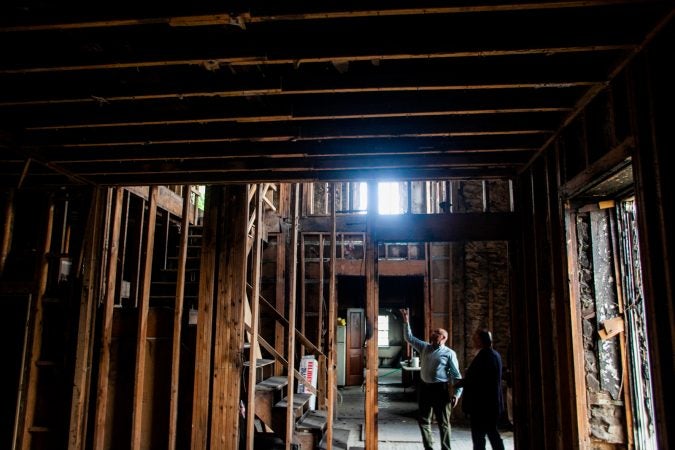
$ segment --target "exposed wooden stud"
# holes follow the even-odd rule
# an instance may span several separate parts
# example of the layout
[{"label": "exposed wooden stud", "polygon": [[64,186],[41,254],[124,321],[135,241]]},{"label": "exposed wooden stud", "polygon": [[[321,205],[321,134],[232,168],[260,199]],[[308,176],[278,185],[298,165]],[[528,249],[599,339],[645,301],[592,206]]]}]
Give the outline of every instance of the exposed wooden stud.
[{"label": "exposed wooden stud", "polygon": [[377,239],[373,225],[378,213],[378,182],[369,181],[368,186],[368,205],[365,261],[366,267],[366,320],[369,322],[372,334],[366,344],[366,366],[365,375],[366,379],[365,414],[365,434],[366,450],[377,450],[378,446],[378,353],[377,338],[378,332],[379,286]]},{"label": "exposed wooden stud", "polygon": [[252,273],[251,277],[252,283],[252,295],[250,300],[251,308],[251,342],[249,360],[251,364],[248,375],[248,394],[246,412],[246,450],[254,450],[255,417],[254,410],[255,412],[256,358],[255,350],[257,346],[259,319],[259,307],[261,264],[263,226],[263,200],[262,185],[258,183],[255,201],[255,232],[252,255]]},{"label": "exposed wooden stud", "polygon": [[[630,363],[627,354],[627,337],[625,332],[619,334],[619,341],[621,362],[622,380],[621,388],[623,396],[624,403],[626,434],[629,448],[634,447],[633,412],[633,403],[630,386],[639,380],[634,380],[628,368]],[[616,285],[616,297],[619,316],[625,318],[624,299],[624,291],[622,271],[620,265],[621,260],[619,246],[616,238],[621,235],[617,226],[616,209],[611,209],[608,213],[610,228],[609,234],[611,238],[613,271]]]},{"label": "exposed wooden stud", "polygon": [[107,424],[109,377],[112,339],[113,309],[115,298],[117,276],[120,232],[122,219],[123,197],[123,188],[115,188],[114,193],[114,202],[110,213],[112,222],[112,228],[109,238],[108,258],[105,291],[100,339],[101,343],[98,376],[94,433],[93,443],[95,448],[107,448],[106,428]]},{"label": "exposed wooden stud", "polygon": [[296,309],[298,250],[298,236],[300,204],[300,184],[294,183],[292,189],[293,191],[291,196],[292,206],[292,222],[291,233],[289,279],[288,318],[288,326],[289,330],[287,342],[287,349],[286,353],[288,358],[289,364],[287,372],[287,406],[286,415],[285,450],[291,450],[292,437],[294,425],[294,413],[292,408],[294,391],[294,380],[293,371],[295,367],[295,343]]},{"label": "exposed wooden stud", "polygon": [[[119,263],[118,271],[121,275],[119,278],[117,286],[117,292],[121,293],[123,288],[124,274],[128,244],[129,226],[129,215],[131,199],[131,193],[125,190],[124,195],[122,214],[123,214],[123,223],[121,227],[120,248],[118,257]],[[122,299],[120,295],[120,304],[122,303]]]},{"label": "exposed wooden stud", "polygon": [[[306,290],[305,279],[306,275],[305,262],[305,236],[303,232],[300,236],[300,245],[299,249],[300,253],[300,281],[301,285],[300,290],[300,309],[299,313],[300,321],[300,332],[303,336],[306,335]],[[309,184],[304,182],[302,191],[303,203],[306,202],[305,196],[307,193],[306,186]],[[300,347],[300,358],[302,358],[305,354],[304,348]],[[307,211],[304,204],[302,211]]]},{"label": "exposed wooden stud", "polygon": [[[454,260],[453,256],[454,244],[450,242],[446,243],[448,250],[448,266],[447,281],[447,296],[448,308],[447,321],[448,343],[447,345],[454,349],[454,318],[453,314],[454,310],[454,285],[453,281],[454,271]],[[492,324],[489,329],[493,330]]]},{"label": "exposed wooden stud", "polygon": [[[222,360],[224,365],[223,375],[228,384],[220,383],[224,398],[223,407],[224,408],[222,426],[222,438],[217,435],[212,436],[212,449],[221,448],[225,450],[238,447],[240,443],[240,397],[242,378],[241,374],[245,324],[244,317],[245,306],[249,306],[246,297],[247,256],[248,258],[246,225],[250,203],[247,198],[246,185],[228,186],[228,197],[230,201],[222,208],[228,218],[227,225],[231,230],[226,235],[229,242],[225,242],[223,246],[227,251],[227,267],[228,278],[222,280],[224,287],[224,300],[221,308],[225,308],[225,321],[216,324],[219,333],[225,330],[224,337],[226,343]],[[214,408],[218,405],[215,398]],[[237,210],[236,214],[230,213]],[[212,414],[215,420],[216,414]]]},{"label": "exposed wooden stud", "polygon": [[[317,235],[319,248],[319,274],[317,306],[316,337],[316,346],[326,353],[326,343],[324,339],[324,309],[326,304],[325,293],[325,269],[324,234],[322,233]],[[317,384],[319,393],[316,400],[319,409],[325,409],[326,393],[326,383],[325,374],[327,374],[327,361],[325,355],[318,358],[318,369]],[[324,185],[324,201],[325,199],[325,183]]]},{"label": "exposed wooden stud", "polygon": [[210,408],[210,449],[224,449],[233,444],[232,440],[228,439],[229,433],[228,427],[232,425],[231,421],[226,421],[226,417],[238,396],[233,394],[233,388],[228,381],[239,378],[238,374],[232,374],[229,355],[231,331],[229,324],[232,312],[231,303],[233,289],[230,276],[234,270],[232,258],[234,249],[233,240],[237,218],[241,212],[232,200],[232,193],[229,188],[216,187],[224,194],[218,210],[218,231],[219,235],[217,253],[217,286],[214,302],[214,310],[213,367],[211,375],[213,393]]},{"label": "exposed wooden stud", "polygon": [[2,246],[0,252],[0,276],[2,276],[11,247],[14,222],[14,213],[15,207],[14,203],[15,193],[15,189],[10,188],[8,192],[7,199],[5,204],[2,239]]},{"label": "exposed wooden stud", "polygon": [[186,271],[187,251],[190,232],[190,207],[191,185],[185,185],[183,191],[183,206],[181,220],[181,232],[179,244],[179,250],[177,266],[177,273],[172,342],[171,375],[171,381],[169,405],[169,411],[168,450],[176,450],[178,410],[180,355],[183,310],[186,276]]},{"label": "exposed wooden stud", "polygon": [[142,261],[141,252],[144,240],[143,225],[145,223],[146,207],[146,200],[142,199],[139,203],[140,215],[137,225],[136,234],[138,237],[138,246],[135,253],[136,268],[135,272],[136,276],[135,282],[133,286],[133,301],[134,307],[138,307],[140,290],[142,269],[141,262]]},{"label": "exposed wooden stud", "polygon": [[[286,229],[282,227],[281,233],[277,234],[276,239],[275,296],[275,309],[283,315],[285,310],[286,300],[286,241],[287,233]],[[284,330],[284,326],[275,320],[275,335],[274,344],[276,351],[280,354],[284,354],[285,341]],[[280,364],[276,364],[274,373],[278,376],[282,374],[283,369]]]},{"label": "exposed wooden stud", "polygon": [[206,191],[201,253],[200,262],[199,296],[196,343],[192,422],[191,450],[199,450],[207,448],[209,405],[210,401],[211,343],[213,320],[213,305],[216,258],[216,236],[219,216],[220,192],[216,187],[207,186]]},{"label": "exposed wooden stud", "polygon": [[146,237],[144,250],[142,258],[142,273],[141,300],[138,310],[135,375],[132,421],[131,443],[130,448],[134,450],[140,450],[142,443],[142,435],[144,392],[146,355],[147,351],[147,326],[149,307],[153,256],[157,210],[157,186],[151,186],[148,207],[148,214],[145,233]]},{"label": "exposed wooden stud", "polygon": [[24,409],[23,430],[21,442],[21,449],[27,450],[32,448],[32,442],[31,427],[33,427],[36,414],[37,387],[39,380],[39,372],[38,362],[41,356],[42,346],[43,316],[43,302],[48,282],[51,242],[54,229],[54,213],[55,207],[53,197],[50,197],[46,209],[45,228],[41,250],[41,257],[36,274],[35,301],[32,309],[29,313],[32,318],[32,329],[30,357],[28,362],[27,375],[27,388],[25,405]]},{"label": "exposed wooden stud", "polygon": [[95,336],[93,332],[96,307],[96,293],[97,275],[101,269],[99,255],[102,233],[101,223],[104,221],[102,207],[104,192],[102,188],[93,188],[83,247],[83,260],[80,264],[84,267],[82,274],[82,291],[80,297],[79,317],[72,392],[68,441],[68,450],[83,450],[86,436],[87,412],[90,394],[91,369]]},{"label": "exposed wooden stud", "polygon": [[328,315],[327,321],[328,323],[327,338],[328,336],[327,349],[328,354],[327,391],[327,415],[326,450],[332,450],[333,445],[333,425],[334,409],[336,406],[336,392],[337,388],[336,369],[336,333],[337,311],[338,307],[337,302],[336,279],[336,251],[337,247],[336,242],[337,237],[336,228],[336,187],[335,183],[330,183],[331,190],[330,201],[330,210],[332,226],[330,251],[329,278]]},{"label": "exposed wooden stud", "polygon": [[[578,279],[574,277],[569,277],[569,320],[570,326],[573,369],[575,409],[574,414],[576,421],[576,427],[578,431],[576,444],[581,448],[590,448],[590,438],[588,430],[588,422],[586,414],[581,413],[587,409],[587,394],[585,372],[584,348],[580,306],[580,290]],[[567,206],[565,213],[566,228],[566,239],[568,243],[567,260],[567,273],[575,273],[578,266],[578,260],[576,250],[578,246],[574,215]]]}]

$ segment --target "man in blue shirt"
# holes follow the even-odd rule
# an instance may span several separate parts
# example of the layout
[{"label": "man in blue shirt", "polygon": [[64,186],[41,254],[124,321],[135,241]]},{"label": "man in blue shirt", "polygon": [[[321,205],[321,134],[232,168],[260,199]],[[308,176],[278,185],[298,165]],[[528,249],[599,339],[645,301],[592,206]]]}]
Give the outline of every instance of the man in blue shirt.
[{"label": "man in blue shirt", "polygon": [[421,380],[418,393],[419,413],[418,421],[422,435],[425,450],[433,450],[433,437],[431,428],[432,412],[436,417],[440,432],[442,450],[450,450],[450,444],[451,430],[450,425],[451,409],[455,407],[462,392],[461,388],[454,391],[452,387],[461,377],[458,367],[458,360],[455,352],[444,344],[448,338],[448,334],[446,330],[440,328],[432,330],[429,342],[424,341],[413,336],[410,328],[408,310],[401,309],[404,325],[403,335],[405,339],[420,354],[420,376]]}]

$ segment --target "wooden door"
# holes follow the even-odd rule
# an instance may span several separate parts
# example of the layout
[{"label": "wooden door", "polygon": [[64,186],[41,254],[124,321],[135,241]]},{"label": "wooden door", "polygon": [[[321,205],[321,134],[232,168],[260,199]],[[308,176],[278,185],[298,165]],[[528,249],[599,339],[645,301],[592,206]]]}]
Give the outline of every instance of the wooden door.
[{"label": "wooden door", "polygon": [[361,308],[352,308],[347,310],[347,343],[346,386],[363,384],[364,356],[365,325],[364,318],[364,310]]}]

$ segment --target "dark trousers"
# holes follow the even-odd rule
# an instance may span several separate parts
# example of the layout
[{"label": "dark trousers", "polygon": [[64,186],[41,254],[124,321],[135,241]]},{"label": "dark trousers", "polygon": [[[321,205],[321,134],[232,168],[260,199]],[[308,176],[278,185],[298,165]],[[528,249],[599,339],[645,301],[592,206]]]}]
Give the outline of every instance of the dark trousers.
[{"label": "dark trousers", "polygon": [[433,414],[435,416],[439,427],[442,450],[450,450],[451,427],[450,426],[451,407],[447,383],[432,383],[428,384],[420,381],[418,394],[419,414],[418,422],[422,434],[424,450],[433,450],[433,436],[431,426]]},{"label": "dark trousers", "polygon": [[498,418],[490,416],[484,416],[473,414],[470,417],[471,432],[473,445],[473,450],[485,450],[486,446],[486,434],[493,450],[504,450],[504,445],[497,428]]}]

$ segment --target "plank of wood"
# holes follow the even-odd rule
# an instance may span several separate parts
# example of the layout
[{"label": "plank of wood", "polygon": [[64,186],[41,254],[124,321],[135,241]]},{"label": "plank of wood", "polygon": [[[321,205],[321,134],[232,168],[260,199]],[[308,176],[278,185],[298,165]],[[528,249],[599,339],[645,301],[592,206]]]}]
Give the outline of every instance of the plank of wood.
[{"label": "plank of wood", "polygon": [[38,367],[42,345],[43,315],[43,301],[47,287],[50,260],[49,256],[54,225],[54,199],[50,197],[46,210],[45,232],[41,249],[41,261],[37,268],[36,278],[37,282],[36,291],[36,300],[31,311],[33,331],[31,342],[32,342],[28,367],[26,402],[24,408],[23,429],[21,444],[21,448],[27,450],[31,448],[32,436],[30,431],[36,414],[37,386],[39,380]]},{"label": "plank of wood", "polygon": [[98,271],[101,270],[101,263],[99,259],[99,252],[102,232],[104,193],[102,188],[94,188],[86,228],[86,234],[83,247],[84,262],[80,265],[86,267],[82,274],[82,291],[80,297],[79,315],[75,361],[75,367],[73,377],[73,390],[71,401],[70,421],[68,439],[68,450],[81,450],[84,446],[87,417],[87,407],[90,394],[91,367],[95,337],[93,329],[96,305],[95,284]]},{"label": "plank of wood", "polygon": [[145,231],[145,250],[142,256],[142,279],[140,301],[138,312],[136,355],[132,420],[131,440],[130,449],[139,450],[142,444],[142,431],[145,373],[147,346],[148,318],[150,295],[156,218],[157,214],[157,202],[158,190],[157,186],[150,187],[148,206],[148,214]]},{"label": "plank of wood", "polygon": [[176,446],[177,431],[178,409],[179,379],[180,357],[180,350],[182,327],[183,308],[185,289],[187,253],[190,230],[189,211],[192,186],[188,185],[183,187],[183,204],[181,220],[181,233],[179,243],[179,248],[174,315],[172,342],[171,375],[171,379],[169,405],[169,424],[168,437],[169,441],[168,446],[169,450],[175,450]]},{"label": "plank of wood", "polygon": [[208,410],[210,399],[211,343],[213,312],[213,307],[216,248],[216,233],[218,221],[218,206],[221,199],[218,189],[212,186],[206,186],[206,205],[204,213],[200,271],[198,316],[196,344],[192,423],[191,449],[207,448]]},{"label": "plank of wood", "polygon": [[119,242],[122,217],[123,195],[123,188],[115,188],[114,193],[114,206],[109,210],[112,221],[112,230],[110,234],[105,291],[105,300],[102,321],[101,344],[99,364],[94,432],[94,448],[106,448],[106,431],[110,361],[110,350],[112,339],[113,311],[117,273],[117,259],[119,251]]}]

